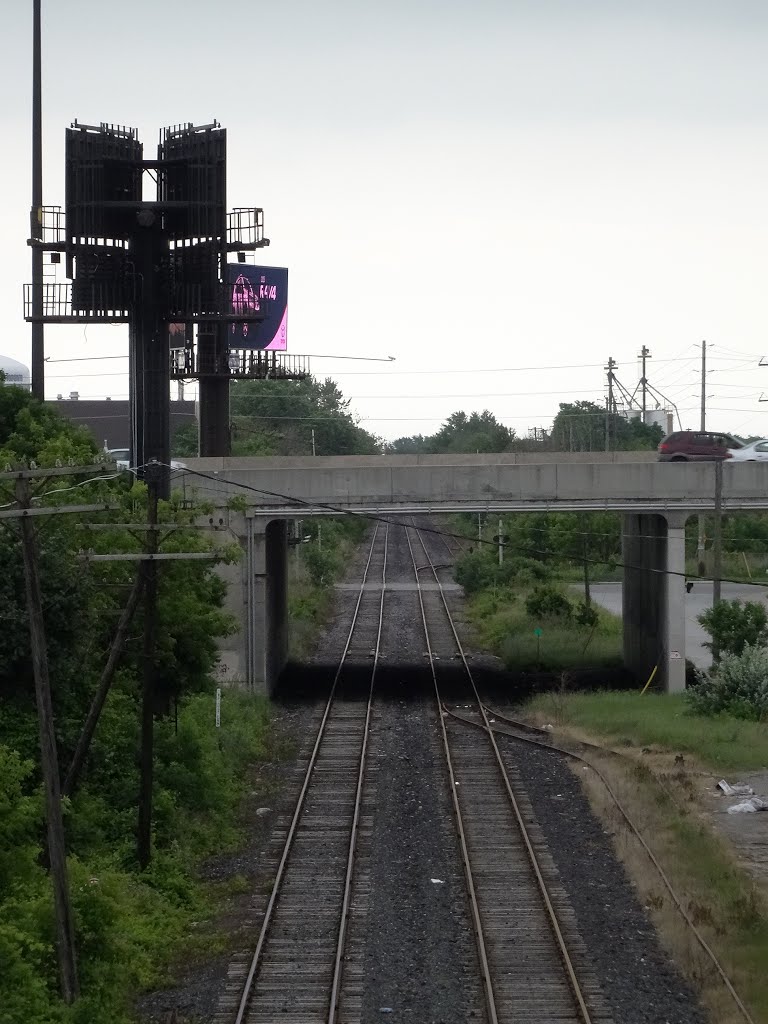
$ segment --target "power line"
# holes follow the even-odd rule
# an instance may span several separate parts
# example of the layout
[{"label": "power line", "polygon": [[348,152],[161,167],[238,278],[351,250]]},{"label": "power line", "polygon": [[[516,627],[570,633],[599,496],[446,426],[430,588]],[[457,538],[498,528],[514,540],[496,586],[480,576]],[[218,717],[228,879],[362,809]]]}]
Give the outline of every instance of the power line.
[{"label": "power line", "polygon": [[65,363],[86,361],[98,361],[122,359],[129,359],[128,353],[121,355],[107,355],[99,356],[77,357],[71,357],[55,359],[47,357],[45,361],[47,364],[60,363]]}]

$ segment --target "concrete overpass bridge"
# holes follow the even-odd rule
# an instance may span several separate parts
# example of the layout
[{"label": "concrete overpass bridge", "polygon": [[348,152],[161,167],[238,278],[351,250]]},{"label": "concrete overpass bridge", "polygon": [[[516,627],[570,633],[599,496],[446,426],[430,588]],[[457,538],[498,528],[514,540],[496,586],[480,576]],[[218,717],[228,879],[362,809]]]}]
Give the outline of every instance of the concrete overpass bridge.
[{"label": "concrete overpass bridge", "polygon": [[[287,655],[287,521],[348,512],[361,514],[402,515],[453,512],[614,511],[623,515],[623,606],[625,663],[642,680],[658,662],[661,682],[670,692],[685,688],[685,523],[690,515],[715,508],[715,463],[658,463],[653,452],[533,454],[190,459],[182,483],[216,508],[215,520],[237,536],[244,552],[240,566],[223,567],[230,584],[230,608],[243,626],[222,652],[222,666],[227,676],[243,679],[253,690],[271,692]],[[722,508],[725,513],[768,510],[768,463],[725,463],[722,471]],[[231,499],[237,495],[240,509],[233,512]]]}]

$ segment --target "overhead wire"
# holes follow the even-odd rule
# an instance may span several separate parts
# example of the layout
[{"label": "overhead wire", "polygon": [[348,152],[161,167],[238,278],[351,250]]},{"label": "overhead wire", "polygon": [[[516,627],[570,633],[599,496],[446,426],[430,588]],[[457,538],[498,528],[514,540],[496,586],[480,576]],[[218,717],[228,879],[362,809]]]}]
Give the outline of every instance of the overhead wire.
[{"label": "overhead wire", "polygon": [[[324,502],[312,501],[236,481],[223,479],[219,476],[184,467],[180,473],[197,477],[222,485],[235,487],[267,497],[277,498],[299,508],[321,509],[332,514],[366,520],[372,522],[386,523],[406,527],[410,525],[392,517],[376,513],[358,511]],[[692,573],[633,564],[611,560],[611,564],[616,567],[651,573],[659,575],[681,577],[685,579],[710,582],[709,578]],[[439,536],[476,544],[484,544],[499,548],[510,547],[500,540],[493,541],[427,526],[420,526],[419,530]],[[558,552],[528,546],[527,550],[537,554],[551,555],[564,558],[568,561],[598,565],[608,564],[603,560],[585,557],[581,555],[565,556]],[[741,584],[742,580],[721,577],[722,582]],[[166,468],[171,469],[169,464],[158,463]],[[512,549],[519,553],[521,548]]]}]

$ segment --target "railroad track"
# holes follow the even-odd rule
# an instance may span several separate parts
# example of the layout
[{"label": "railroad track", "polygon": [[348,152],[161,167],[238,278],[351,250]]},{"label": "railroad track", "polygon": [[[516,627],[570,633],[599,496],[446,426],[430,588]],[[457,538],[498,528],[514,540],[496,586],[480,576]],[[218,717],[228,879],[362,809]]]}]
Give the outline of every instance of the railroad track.
[{"label": "railroad track", "polygon": [[[384,606],[389,526],[376,525],[347,639],[322,718],[293,815],[287,827],[272,840],[282,847],[273,886],[251,961],[230,969],[230,992],[216,1019],[243,1024],[328,1024],[359,1019],[362,990],[361,956],[348,950],[348,924],[352,906],[358,842],[364,822],[362,804],[375,678],[378,662]],[[367,699],[337,700],[349,665],[370,662],[370,685]]]},{"label": "railroad track", "polygon": [[[443,742],[489,1024],[608,1024],[611,1018],[589,965],[569,904],[519,781],[504,763],[452,619],[436,563],[423,536],[414,526],[407,533],[440,719]],[[445,710],[440,664],[448,659],[461,664],[465,674],[467,695],[460,710],[463,717],[482,726],[486,738],[478,743],[477,733],[450,719]],[[431,576],[438,588],[424,589],[422,576]],[[431,545],[441,544],[440,539],[427,536]]]}]

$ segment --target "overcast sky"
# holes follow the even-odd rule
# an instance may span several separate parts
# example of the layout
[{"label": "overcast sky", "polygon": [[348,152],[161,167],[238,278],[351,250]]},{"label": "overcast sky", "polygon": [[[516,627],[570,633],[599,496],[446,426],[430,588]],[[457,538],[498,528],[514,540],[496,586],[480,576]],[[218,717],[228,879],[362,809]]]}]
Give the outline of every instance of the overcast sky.
[{"label": "overcast sky", "polygon": [[[700,341],[711,344],[707,389],[710,427],[768,435],[762,392],[768,397],[766,302],[768,229],[768,5],[762,0],[645,0],[517,0],[348,2],[344,0],[235,0],[219,5],[196,0],[43,0],[44,203],[64,205],[63,132],[73,119],[137,126],[148,157],[154,155],[159,127],[217,119],[229,130],[228,206],[263,206],[271,245],[262,260],[290,268],[289,352],[396,358],[394,364],[315,360],[313,373],[335,376],[367,428],[386,438],[434,430],[451,411],[489,408],[520,434],[550,423],[560,400],[604,399],[604,362],[612,354],[621,383],[634,390],[641,345],[651,348],[648,379],[676,403],[684,426],[699,426]],[[29,280],[31,0],[4,2],[0,36],[3,222],[0,284],[1,352],[29,365],[30,327],[22,320],[22,282]],[[127,360],[50,363],[47,397],[76,390],[84,397],[127,397]],[[46,327],[46,353],[52,360],[126,354],[127,327]]]}]

